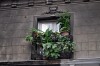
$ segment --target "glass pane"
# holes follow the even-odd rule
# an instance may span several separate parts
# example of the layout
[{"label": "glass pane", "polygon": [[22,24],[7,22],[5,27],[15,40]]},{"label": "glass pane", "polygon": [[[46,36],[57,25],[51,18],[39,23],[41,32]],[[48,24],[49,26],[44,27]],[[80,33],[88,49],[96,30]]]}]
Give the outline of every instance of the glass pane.
[{"label": "glass pane", "polygon": [[38,29],[43,30],[41,31],[46,31],[47,28],[48,30],[48,28],[53,31],[55,32],[59,32],[59,25],[55,23],[57,22],[55,22],[45,23],[41,22],[43,23],[38,23]]}]

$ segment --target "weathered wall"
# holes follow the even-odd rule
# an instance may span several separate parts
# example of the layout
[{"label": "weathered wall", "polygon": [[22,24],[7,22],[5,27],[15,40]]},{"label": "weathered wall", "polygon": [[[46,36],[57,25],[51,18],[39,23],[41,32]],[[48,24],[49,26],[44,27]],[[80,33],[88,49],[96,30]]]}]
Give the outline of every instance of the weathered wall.
[{"label": "weathered wall", "polygon": [[[31,43],[26,42],[25,39],[26,34],[29,33],[29,29],[33,27],[34,17],[34,15],[41,15],[43,13],[48,11],[48,6],[32,6],[34,7],[26,8],[14,9],[0,10],[0,61],[17,60],[30,60],[31,55],[30,44]],[[99,27],[100,23],[100,10],[99,5],[100,7],[100,2],[94,2],[96,3],[90,2],[88,3],[74,3],[63,5],[58,5],[59,10],[63,11],[67,11],[71,12],[74,16],[73,21],[74,25],[73,26],[73,33],[74,41],[76,44],[75,56],[74,57],[75,59],[84,58],[99,58],[100,56],[100,25]]]},{"label": "weathered wall", "polygon": [[[16,9],[14,10],[8,10],[0,11],[0,60],[26,60],[30,59],[30,45],[29,43],[25,41],[25,36],[29,31],[29,29],[33,27],[33,15],[32,15],[34,12],[33,13],[31,12],[32,14],[29,15],[30,12],[27,11],[30,9]],[[30,10],[32,11],[33,10],[35,9]]]},{"label": "weathered wall", "polygon": [[76,43],[76,49],[75,58],[100,58],[100,36],[99,38],[100,34],[100,25],[99,27],[100,23],[100,15],[99,11],[100,13],[100,8],[97,6],[100,6],[100,3],[91,3],[89,4],[73,4],[71,7],[73,13],[74,11],[74,40]]}]

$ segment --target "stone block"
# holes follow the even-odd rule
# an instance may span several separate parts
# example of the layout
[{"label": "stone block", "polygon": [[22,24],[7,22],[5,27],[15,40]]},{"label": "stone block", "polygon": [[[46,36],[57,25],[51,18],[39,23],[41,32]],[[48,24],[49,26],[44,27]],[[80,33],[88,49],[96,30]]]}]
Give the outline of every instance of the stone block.
[{"label": "stone block", "polygon": [[12,46],[16,46],[21,45],[20,38],[12,38]]},{"label": "stone block", "polygon": [[90,25],[96,27],[96,26],[100,27],[98,25],[100,24],[99,21],[99,17],[92,17],[88,18],[91,19],[86,21],[88,21]]},{"label": "stone block", "polygon": [[17,61],[19,59],[20,60],[22,59],[18,57],[18,54],[13,54],[12,59],[12,60]]},{"label": "stone block", "polygon": [[1,39],[0,37],[0,46],[4,46],[3,43],[4,39]]},{"label": "stone block", "polygon": [[34,15],[36,11],[36,8],[29,8],[28,13],[28,15]]},{"label": "stone block", "polygon": [[82,49],[82,43],[80,42],[81,43],[76,43],[75,47],[75,51],[81,51]]},{"label": "stone block", "polygon": [[[78,13],[79,15],[76,14],[74,18],[75,18],[74,22],[74,26],[77,26],[82,27],[90,25],[90,24],[87,20],[85,15],[84,19],[82,15],[84,14],[79,13],[81,14]],[[80,14],[81,16],[79,16]],[[87,18],[89,18],[88,16]]]},{"label": "stone block", "polygon": [[25,29],[24,29],[20,31],[20,37],[25,38],[26,36],[30,31],[29,31]]},{"label": "stone block", "polygon": [[31,46],[29,45],[25,45],[27,46],[23,46],[23,53],[28,54],[32,53],[31,52]]},{"label": "stone block", "polygon": [[88,38],[87,36],[88,40],[89,41],[97,41],[98,39],[99,34],[88,34]]},{"label": "stone block", "polygon": [[0,46],[2,47],[3,46],[7,46],[7,44],[6,39],[1,39],[2,44]]},{"label": "stone block", "polygon": [[19,14],[18,10],[10,10],[11,12],[10,16],[12,16],[13,17],[18,15]]},{"label": "stone block", "polygon": [[13,54],[23,53],[23,46],[12,46],[12,47],[13,52],[12,50]]},{"label": "stone block", "polygon": [[10,40],[13,36],[14,30],[6,30],[5,32],[4,30],[5,36],[4,37],[9,39],[10,37]]},{"label": "stone block", "polygon": [[29,15],[27,16],[26,17],[26,22],[33,22],[33,15]]},{"label": "stone block", "polygon": [[95,33],[95,27],[93,26],[84,26],[82,27],[81,28],[82,34],[86,34]]},{"label": "stone block", "polygon": [[[12,36],[10,38],[16,37],[20,37],[20,30],[12,30],[8,32],[9,34],[10,35]],[[11,35],[11,34],[12,34],[13,35]]]},{"label": "stone block", "polygon": [[98,52],[96,51],[89,51],[89,58],[97,58],[98,56]]},{"label": "stone block", "polygon": [[88,15],[95,19],[96,17],[100,17],[100,14],[98,9],[100,8],[96,9],[95,8],[93,9],[88,9],[92,11],[87,13],[89,14]]},{"label": "stone block", "polygon": [[97,50],[100,50],[100,42],[98,40],[97,45]]},{"label": "stone block", "polygon": [[89,42],[89,50],[97,50],[97,43],[95,42]]},{"label": "stone block", "polygon": [[7,54],[1,54],[0,57],[0,61],[6,61],[7,60],[6,55]]},{"label": "stone block", "polygon": [[3,18],[0,18],[0,24],[4,23],[3,22]]},{"label": "stone block", "polygon": [[0,13],[0,17],[9,17],[11,13],[10,14],[10,10],[1,10]]},{"label": "stone block", "polygon": [[75,35],[75,38],[77,42],[88,42],[88,36],[85,34],[81,34],[79,35]]},{"label": "stone block", "polygon": [[17,26],[17,29],[28,29],[28,30],[32,28],[33,28],[33,22],[24,22],[26,23],[20,23],[18,28]]},{"label": "stone block", "polygon": [[96,58],[100,58],[100,51],[96,51]]},{"label": "stone block", "polygon": [[88,42],[83,42],[82,45],[82,50],[89,50],[89,46]]},{"label": "stone block", "polygon": [[6,54],[12,54],[13,53],[13,49],[12,46],[7,46],[6,49]]},{"label": "stone block", "polygon": [[[30,19],[29,23],[30,22],[34,22],[33,21],[32,17],[33,18],[31,15],[30,17],[27,15],[23,16],[11,16],[11,23],[22,23],[26,22]],[[27,19],[28,19],[28,20],[27,21]]]},{"label": "stone block", "polygon": [[96,25],[95,28],[95,33],[100,33],[100,25]]},{"label": "stone block", "polygon": [[18,30],[13,30],[12,32],[12,36],[10,37],[16,37],[16,38],[20,37],[21,38],[25,38],[25,37],[29,32],[30,31],[25,29],[22,29]]},{"label": "stone block", "polygon": [[27,16],[28,14],[28,9],[21,9],[17,11],[17,13],[18,11],[17,16]]},{"label": "stone block", "polygon": [[75,57],[77,59],[84,59],[88,58],[88,51],[81,51],[74,53],[76,54]]},{"label": "stone block", "polygon": [[31,58],[31,54],[13,54],[13,59],[11,60],[15,61],[28,60],[32,59]]},{"label": "stone block", "polygon": [[82,30],[80,28],[82,27],[75,27],[74,30],[74,34],[82,34]]},{"label": "stone block", "polygon": [[[26,22],[26,17],[28,16],[18,16],[14,18],[17,20],[16,22],[20,23],[24,22],[22,23]],[[16,19],[16,18],[17,18],[18,19]]]},{"label": "stone block", "polygon": [[71,9],[70,5],[66,4],[66,6],[59,6],[59,11],[67,11],[65,10],[66,8],[68,12],[69,11],[71,11]]},{"label": "stone block", "polygon": [[0,47],[0,54],[6,54],[6,47],[2,47],[4,46]]},{"label": "stone block", "polygon": [[9,30],[15,30],[15,28],[19,25],[12,23],[8,24],[6,25],[8,26],[5,26],[7,32],[9,32]]},{"label": "stone block", "polygon": [[5,46],[11,46],[12,44],[12,38],[8,37],[9,38],[6,38],[3,44],[5,43]]},{"label": "stone block", "polygon": [[12,55],[7,54],[6,56],[7,60],[8,61],[13,59],[13,55],[11,54]]},{"label": "stone block", "polygon": [[15,46],[25,45],[29,45],[32,44],[24,39],[26,38],[12,38],[13,40],[12,41],[12,45]]},{"label": "stone block", "polygon": [[2,23],[10,23],[11,18],[9,17],[4,17]]},{"label": "stone block", "polygon": [[[88,4],[88,9],[89,9],[89,11],[92,11],[92,10],[100,10],[100,8],[95,6],[99,6],[100,4],[99,3],[92,3],[92,4]],[[94,0],[97,1],[97,0]],[[99,0],[98,1],[99,1]],[[95,4],[96,4],[96,5]]]},{"label": "stone block", "polygon": [[99,66],[99,64],[97,63],[94,63],[90,64],[82,64],[82,66]]},{"label": "stone block", "polygon": [[6,38],[5,34],[6,32],[1,30],[0,35],[1,40],[2,39]]},{"label": "stone block", "polygon": [[4,23],[3,24],[2,22],[1,27],[0,29],[3,31],[6,31],[6,28],[8,24]]},{"label": "stone block", "polygon": [[20,36],[24,34],[20,33],[22,32],[22,30],[14,30],[12,36],[13,37],[22,37]]}]

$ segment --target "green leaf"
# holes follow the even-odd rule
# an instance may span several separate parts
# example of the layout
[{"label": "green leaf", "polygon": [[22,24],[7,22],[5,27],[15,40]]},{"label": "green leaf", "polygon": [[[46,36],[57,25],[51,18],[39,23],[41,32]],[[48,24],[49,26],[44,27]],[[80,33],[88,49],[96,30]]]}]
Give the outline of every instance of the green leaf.
[{"label": "green leaf", "polygon": [[32,42],[33,41],[33,37],[30,35],[28,35],[25,37],[26,41]]},{"label": "green leaf", "polygon": [[55,44],[51,47],[54,49],[58,46]]}]

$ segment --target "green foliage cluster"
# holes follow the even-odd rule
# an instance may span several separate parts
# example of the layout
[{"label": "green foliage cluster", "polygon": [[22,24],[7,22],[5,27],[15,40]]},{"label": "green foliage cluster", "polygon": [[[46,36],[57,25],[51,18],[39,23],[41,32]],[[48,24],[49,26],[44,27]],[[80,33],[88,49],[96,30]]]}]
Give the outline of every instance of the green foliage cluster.
[{"label": "green foliage cluster", "polygon": [[[55,59],[60,57],[60,53],[63,52],[73,52],[74,50],[74,45],[76,45],[72,42],[71,42],[69,37],[63,36],[59,33],[57,32],[53,32],[52,30],[48,29],[44,32],[40,30],[34,29],[34,27],[31,31],[31,34],[33,35],[27,35],[26,37],[26,41],[33,42],[34,42],[33,46],[35,44],[39,44],[39,42],[42,46],[43,50],[43,56],[50,58],[51,58]],[[58,24],[60,24],[60,29],[61,33],[63,31],[68,31],[69,33],[70,29],[70,14],[66,12],[66,13],[61,14],[58,20]]]},{"label": "green foliage cluster", "polygon": [[68,31],[69,33],[70,29],[70,17],[71,17],[69,13],[67,12],[65,12],[61,14],[58,20],[58,24],[60,24],[60,29],[58,29],[62,32],[63,31]]},{"label": "green foliage cluster", "polygon": [[68,52],[73,52],[74,50],[74,43],[69,41],[71,40],[67,37],[60,35],[61,34],[57,32],[53,32],[53,31],[48,29],[44,32],[41,31],[41,32],[35,29],[37,31],[33,31],[32,30],[32,34],[34,32],[35,34],[35,36],[30,35],[26,36],[26,41],[33,42],[37,43],[36,44],[40,43],[42,45],[43,51],[43,56],[50,58],[56,59],[56,58],[60,57],[60,54],[63,50],[63,52],[67,51]]}]

